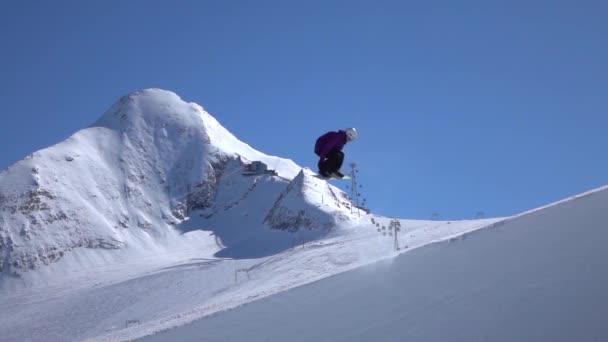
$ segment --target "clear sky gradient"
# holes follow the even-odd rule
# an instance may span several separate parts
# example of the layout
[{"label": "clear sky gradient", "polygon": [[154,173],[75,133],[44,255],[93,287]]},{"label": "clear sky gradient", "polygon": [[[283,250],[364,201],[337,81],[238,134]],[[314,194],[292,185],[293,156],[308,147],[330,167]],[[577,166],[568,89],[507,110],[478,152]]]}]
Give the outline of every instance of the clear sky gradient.
[{"label": "clear sky gradient", "polygon": [[376,213],[397,217],[428,218],[436,211],[444,219],[472,218],[480,210],[488,216],[510,215],[582,192],[608,183],[608,1],[176,1],[132,0],[128,1],[3,1],[0,13],[0,106],[0,169],[4,169],[34,151],[58,142],[95,121],[118,97],[143,88],[156,87],[174,91],[187,101],[200,103],[237,137],[263,152],[289,158],[303,166],[316,167],[313,145],[317,136],[329,130],[356,126],[361,138],[346,147],[347,161],[359,163],[362,194]]}]

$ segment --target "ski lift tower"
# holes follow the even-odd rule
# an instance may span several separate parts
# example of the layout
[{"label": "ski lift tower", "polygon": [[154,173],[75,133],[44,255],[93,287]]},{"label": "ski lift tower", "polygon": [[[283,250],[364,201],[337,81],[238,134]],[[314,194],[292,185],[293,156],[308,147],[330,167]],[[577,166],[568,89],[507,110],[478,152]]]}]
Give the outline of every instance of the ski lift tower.
[{"label": "ski lift tower", "polygon": [[357,168],[356,167],[356,163],[352,163],[350,164],[351,170],[351,201],[352,199],[351,214],[355,213],[354,212],[354,208],[356,207],[358,216],[360,217],[360,205],[359,201],[360,195],[359,190],[359,186],[357,182],[357,178],[356,176],[358,172]]}]

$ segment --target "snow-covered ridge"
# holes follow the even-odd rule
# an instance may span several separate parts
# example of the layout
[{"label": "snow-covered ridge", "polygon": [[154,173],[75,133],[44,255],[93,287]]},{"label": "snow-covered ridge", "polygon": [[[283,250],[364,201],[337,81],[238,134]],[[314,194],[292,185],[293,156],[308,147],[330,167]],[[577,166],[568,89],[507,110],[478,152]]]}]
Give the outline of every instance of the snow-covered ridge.
[{"label": "snow-covered ridge", "polygon": [[[328,183],[313,176],[311,171],[303,169],[292,181],[285,190],[279,197],[271,210],[265,220],[272,228],[294,231],[304,228],[313,229],[317,229],[320,227],[327,230],[336,225],[338,219],[345,221],[350,218],[351,208],[351,204],[345,193],[334,188]],[[310,206],[310,202],[316,204],[316,206]]]},{"label": "snow-covered ridge", "polygon": [[[483,228],[488,229],[494,229],[503,226],[519,219],[537,215],[544,213],[546,210],[573,205],[572,204],[577,201],[583,200],[589,197],[608,192],[608,185],[594,189],[547,204],[515,215],[497,220],[491,224]],[[466,238],[468,235],[477,233],[483,231],[481,230],[475,229],[468,232],[463,232],[456,234],[452,237],[450,239],[460,240]]]},{"label": "snow-covered ridge", "polygon": [[[217,200],[224,196],[218,192],[223,176],[233,179],[245,177],[240,172],[245,162],[259,160],[276,170],[271,189],[261,200],[272,204],[301,169],[290,160],[266,155],[240,141],[199,105],[185,102],[172,92],[156,89],[149,89],[124,96],[91,126],[77,132],[66,140],[48,148],[38,151],[0,174],[0,275],[18,275],[26,271],[56,262],[75,249],[84,248],[91,250],[131,250],[140,254],[182,243],[182,232],[176,228],[186,220],[193,211],[202,211],[217,207]],[[315,211],[315,205],[302,199],[309,210]],[[245,184],[258,177],[249,177]],[[246,190],[252,185],[244,184]],[[238,193],[243,189],[232,189]],[[261,187],[272,183],[264,182]]]}]

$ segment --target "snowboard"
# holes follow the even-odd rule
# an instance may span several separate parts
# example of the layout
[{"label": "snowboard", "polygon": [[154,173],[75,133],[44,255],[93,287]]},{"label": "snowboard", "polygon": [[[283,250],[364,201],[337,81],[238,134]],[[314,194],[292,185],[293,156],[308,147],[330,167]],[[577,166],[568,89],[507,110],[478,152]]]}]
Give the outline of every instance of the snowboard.
[{"label": "snowboard", "polygon": [[344,177],[341,178],[335,177],[333,175],[329,177],[325,177],[319,174],[317,174],[313,175],[317,178],[324,180],[348,180],[352,178],[349,175],[345,174]]}]

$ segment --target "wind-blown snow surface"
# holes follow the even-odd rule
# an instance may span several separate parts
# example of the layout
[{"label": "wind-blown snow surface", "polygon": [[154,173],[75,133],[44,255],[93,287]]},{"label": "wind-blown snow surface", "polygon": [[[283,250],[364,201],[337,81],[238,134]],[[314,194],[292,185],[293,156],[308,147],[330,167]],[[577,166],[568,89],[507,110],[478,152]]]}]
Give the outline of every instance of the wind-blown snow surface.
[{"label": "wind-blown snow surface", "polygon": [[600,190],[501,222],[492,229],[482,229],[450,244],[436,244],[418,249],[387,262],[376,263],[305,286],[144,339],[148,341],[386,341],[608,341],[608,188]]}]

